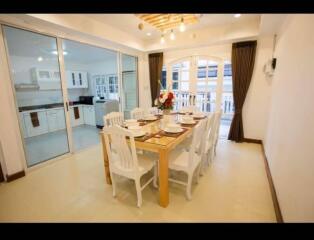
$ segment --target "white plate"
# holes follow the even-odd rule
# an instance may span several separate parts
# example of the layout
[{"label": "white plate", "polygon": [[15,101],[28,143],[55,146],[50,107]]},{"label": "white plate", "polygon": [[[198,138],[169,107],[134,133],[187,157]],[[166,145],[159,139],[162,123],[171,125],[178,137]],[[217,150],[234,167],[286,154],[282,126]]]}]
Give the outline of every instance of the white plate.
[{"label": "white plate", "polygon": [[138,121],[135,119],[129,119],[125,120],[125,123],[136,123]]},{"label": "white plate", "polygon": [[140,137],[145,135],[147,133],[143,130],[139,131],[132,131],[132,132],[135,138],[136,137]]},{"label": "white plate", "polygon": [[170,129],[166,127],[164,130],[165,132],[172,133],[179,133],[183,131],[183,129],[182,128],[174,129]]},{"label": "white plate", "polygon": [[138,131],[142,129],[142,127],[140,126],[128,126],[128,129],[134,131],[138,130],[136,131]]},{"label": "white plate", "polygon": [[144,117],[144,120],[157,120],[157,117],[153,116],[147,116],[149,117]]},{"label": "white plate", "polygon": [[195,121],[191,121],[187,122],[188,121],[181,120],[180,123],[183,124],[195,124],[196,122]]},{"label": "white plate", "polygon": [[206,116],[204,114],[200,115],[202,114],[198,115],[193,115],[194,118],[202,118]]}]

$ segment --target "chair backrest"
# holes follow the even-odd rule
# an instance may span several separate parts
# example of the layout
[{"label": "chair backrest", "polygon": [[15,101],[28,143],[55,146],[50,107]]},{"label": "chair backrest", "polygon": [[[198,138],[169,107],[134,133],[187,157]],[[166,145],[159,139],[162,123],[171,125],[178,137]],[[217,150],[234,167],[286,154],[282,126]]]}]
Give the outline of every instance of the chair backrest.
[{"label": "chair backrest", "polygon": [[154,115],[158,114],[158,108],[156,107],[152,107],[150,108],[146,111],[150,114],[153,114]]},{"label": "chair backrest", "polygon": [[[103,130],[105,138],[106,149],[107,149],[109,161],[110,164],[114,164],[114,160],[119,162],[115,162],[115,166],[119,166],[120,169],[129,171],[131,170],[135,171],[139,171],[138,162],[133,134],[129,131],[117,125],[109,127],[105,127]],[[126,137],[129,137],[130,141],[130,146],[128,145]],[[111,143],[109,140],[110,137]]]},{"label": "chair backrest", "polygon": [[106,127],[109,127],[117,124],[119,125],[123,124],[124,118],[123,113],[119,112],[112,112],[104,116],[104,123]]},{"label": "chair backrest", "polygon": [[211,114],[208,118],[206,122],[206,127],[205,134],[203,135],[201,147],[201,153],[203,154],[205,151],[206,141],[210,141],[209,142],[213,140],[215,132],[214,128],[215,114]]},{"label": "chair backrest", "polygon": [[[202,136],[206,127],[207,120],[200,120],[198,124],[197,124],[193,130],[193,133],[191,145],[189,152],[189,167],[191,167],[193,165],[195,154],[197,151],[198,146],[202,146],[201,145],[202,138],[199,136]],[[198,154],[200,154],[199,152]]]},{"label": "chair backrest", "polygon": [[219,133],[221,119],[222,111],[220,110],[216,112],[215,113],[215,127],[214,125],[215,129],[215,134],[218,135]]},{"label": "chair backrest", "polygon": [[137,119],[137,120],[145,118],[144,117],[145,113],[144,109],[140,108],[136,108],[132,110],[130,114],[132,119]]}]

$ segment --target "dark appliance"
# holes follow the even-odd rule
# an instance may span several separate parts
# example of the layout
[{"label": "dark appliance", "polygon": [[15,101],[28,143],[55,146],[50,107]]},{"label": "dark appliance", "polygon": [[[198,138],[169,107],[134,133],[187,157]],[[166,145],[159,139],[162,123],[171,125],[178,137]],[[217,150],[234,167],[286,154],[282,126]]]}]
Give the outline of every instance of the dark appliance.
[{"label": "dark appliance", "polygon": [[93,105],[93,97],[95,96],[79,96],[79,101],[81,104],[92,105]]}]

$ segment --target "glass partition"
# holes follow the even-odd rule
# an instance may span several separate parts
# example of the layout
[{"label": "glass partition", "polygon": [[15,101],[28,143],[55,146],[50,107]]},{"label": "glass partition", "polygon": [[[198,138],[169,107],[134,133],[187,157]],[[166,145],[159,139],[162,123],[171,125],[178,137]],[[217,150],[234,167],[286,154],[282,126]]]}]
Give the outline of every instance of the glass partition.
[{"label": "glass partition", "polygon": [[7,53],[10,65],[11,75],[15,92],[16,101],[19,112],[19,119],[20,127],[24,141],[24,146],[27,164],[28,167],[32,166],[55,157],[69,152],[68,135],[67,136],[64,103],[61,86],[60,72],[56,38],[7,26],[3,26],[3,30],[7,47]]},{"label": "glass partition", "polygon": [[138,81],[137,76],[138,78],[137,69],[137,57],[132,56],[123,54],[121,56],[122,85],[123,91],[123,104],[124,116],[126,119],[130,118],[130,111],[135,108],[138,107]]}]

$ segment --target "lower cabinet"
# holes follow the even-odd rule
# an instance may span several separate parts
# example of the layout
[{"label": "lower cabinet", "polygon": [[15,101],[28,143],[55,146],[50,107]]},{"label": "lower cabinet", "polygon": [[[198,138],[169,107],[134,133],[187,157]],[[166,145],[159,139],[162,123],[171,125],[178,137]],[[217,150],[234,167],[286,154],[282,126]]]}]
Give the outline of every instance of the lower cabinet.
[{"label": "lower cabinet", "polygon": [[34,127],[31,118],[30,113],[24,113],[23,115],[26,133],[28,138],[29,137],[30,137],[39,135],[47,133],[49,131],[48,127],[48,123],[47,118],[46,111],[39,111],[41,112],[37,112],[38,117],[39,125]]},{"label": "lower cabinet", "polygon": [[91,105],[92,106],[88,106],[84,105],[83,107],[84,117],[84,123],[88,125],[95,126],[96,126],[95,115],[95,107]]},{"label": "lower cabinet", "polygon": [[[75,127],[76,126],[84,124],[84,119],[83,106],[79,105],[80,106],[71,106],[70,108],[70,112],[71,126]],[[75,113],[74,109],[77,107],[78,109],[78,115],[76,119],[75,117]]]},{"label": "lower cabinet", "polygon": [[62,109],[58,109],[56,110],[47,110],[47,116],[48,126],[49,132],[57,131],[58,130],[64,129],[66,128],[64,110]]},{"label": "lower cabinet", "polygon": [[[66,129],[66,125],[64,108],[60,108],[58,109],[53,109],[33,111],[33,112],[37,112],[38,120],[40,125],[34,127],[31,119],[30,112],[23,112],[19,113],[20,121],[23,134],[24,138],[31,137],[39,135],[64,129]],[[93,126],[96,126],[95,115],[95,107],[92,105],[80,105],[76,106],[70,106],[70,114],[71,126],[73,127],[85,124]],[[78,118],[75,118],[74,108],[77,107],[78,109]]]}]

